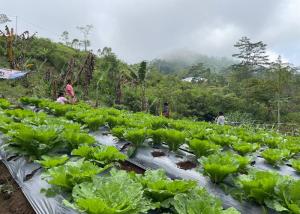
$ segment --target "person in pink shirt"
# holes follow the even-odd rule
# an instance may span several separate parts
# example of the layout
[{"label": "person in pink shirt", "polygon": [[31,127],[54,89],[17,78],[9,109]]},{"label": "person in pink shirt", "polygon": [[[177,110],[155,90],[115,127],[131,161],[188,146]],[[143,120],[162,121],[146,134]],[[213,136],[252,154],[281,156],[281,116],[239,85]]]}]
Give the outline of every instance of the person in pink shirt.
[{"label": "person in pink shirt", "polygon": [[71,84],[71,80],[68,80],[67,83],[65,91],[68,98],[69,96],[70,98],[70,103],[74,103],[76,100],[74,90]]},{"label": "person in pink shirt", "polygon": [[71,80],[68,80],[67,83],[66,87],[65,91],[66,89],[66,94],[71,97],[74,97],[75,96],[73,88],[71,84]]}]

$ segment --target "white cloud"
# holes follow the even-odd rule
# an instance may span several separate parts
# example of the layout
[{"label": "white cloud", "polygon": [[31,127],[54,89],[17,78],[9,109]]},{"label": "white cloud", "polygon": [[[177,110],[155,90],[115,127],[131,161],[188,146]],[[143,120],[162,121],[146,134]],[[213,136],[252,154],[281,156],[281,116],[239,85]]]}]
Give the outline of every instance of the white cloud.
[{"label": "white cloud", "polygon": [[66,30],[70,31],[73,37],[82,37],[76,29],[77,25],[93,24],[95,27],[91,37],[94,50],[110,45],[116,53],[123,59],[130,62],[134,62],[144,59],[151,59],[170,51],[185,48],[194,50],[204,54],[219,56],[231,56],[234,51],[233,45],[241,36],[248,36],[255,41],[263,41],[268,44],[270,53],[278,53],[295,63],[300,63],[300,12],[300,0],[253,0],[249,1],[233,0],[153,0],[56,0],[49,1],[32,0],[0,0],[1,7],[0,12],[19,16],[19,31],[24,30],[38,31],[39,35],[48,37],[57,40],[62,31]]}]

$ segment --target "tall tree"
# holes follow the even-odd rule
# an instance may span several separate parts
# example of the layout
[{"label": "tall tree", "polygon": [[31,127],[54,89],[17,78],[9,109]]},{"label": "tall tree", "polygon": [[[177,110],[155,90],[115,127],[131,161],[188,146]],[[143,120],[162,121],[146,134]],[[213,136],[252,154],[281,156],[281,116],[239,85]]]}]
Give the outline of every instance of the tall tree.
[{"label": "tall tree", "polygon": [[251,40],[247,37],[243,37],[233,46],[239,49],[239,53],[233,54],[232,56],[237,58],[241,60],[241,65],[256,66],[263,66],[269,63],[269,58],[267,54],[266,53],[266,47],[268,46],[261,41],[257,42],[251,42]]},{"label": "tall tree", "polygon": [[5,14],[0,14],[0,24],[4,24],[8,22],[12,22],[11,21],[7,15]]},{"label": "tall tree", "polygon": [[288,102],[289,97],[290,93],[291,82],[296,71],[296,68],[292,67],[291,65],[287,63],[283,63],[280,56],[279,56],[277,60],[275,62],[271,63],[270,70],[270,78],[273,82],[275,87],[275,95],[274,100],[276,104],[277,110],[276,108],[277,116],[277,121],[279,127],[281,123],[281,107],[284,102]]},{"label": "tall tree", "polygon": [[141,96],[141,108],[144,112],[146,109],[146,103],[145,88],[146,90],[145,83],[146,73],[147,69],[147,65],[146,61],[142,61],[139,68],[138,73],[139,82],[141,86],[142,95]]},{"label": "tall tree", "polygon": [[239,94],[242,92],[248,93],[247,87],[246,89],[245,86],[250,79],[251,78],[255,78],[259,75],[262,75],[266,69],[266,68],[269,63],[269,58],[266,52],[266,45],[261,41],[257,42],[253,42],[247,37],[243,37],[233,46],[238,49],[238,53],[231,55],[237,58],[241,61],[240,62],[232,66],[232,70],[230,74],[230,78],[229,84],[232,90]]},{"label": "tall tree", "polygon": [[63,31],[63,32],[60,37],[61,40],[67,45],[71,44],[69,42],[69,32],[67,31]]},{"label": "tall tree", "polygon": [[0,36],[2,36],[6,38],[6,42],[7,48],[6,46],[7,52],[7,58],[10,65],[11,69],[16,69],[17,67],[16,63],[15,62],[15,58],[13,45],[15,38],[16,34],[15,36],[14,30],[12,27],[10,30],[8,26],[5,26],[5,33],[0,30]]},{"label": "tall tree", "polygon": [[79,40],[75,38],[75,39],[72,40],[71,47],[77,49],[79,46]]},{"label": "tall tree", "polygon": [[77,26],[77,29],[82,33],[84,38],[83,42],[84,46],[84,50],[87,51],[87,47],[90,46],[90,40],[89,42],[88,37],[90,33],[93,28],[93,25],[87,25],[85,26]]}]

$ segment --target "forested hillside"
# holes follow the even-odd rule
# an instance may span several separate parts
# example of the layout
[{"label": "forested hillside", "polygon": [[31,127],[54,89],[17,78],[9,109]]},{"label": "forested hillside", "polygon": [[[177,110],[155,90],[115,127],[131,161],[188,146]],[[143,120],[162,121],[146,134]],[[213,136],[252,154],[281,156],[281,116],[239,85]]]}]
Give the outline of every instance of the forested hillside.
[{"label": "forested hillside", "polygon": [[[266,60],[264,43],[253,43],[248,39],[243,38],[236,45],[237,49],[235,57],[240,60],[218,59],[206,57],[195,57],[189,61],[180,58],[164,59],[157,59],[150,62],[131,65],[118,59],[110,48],[104,48],[95,54],[70,47],[61,43],[55,43],[47,39],[27,35],[17,39],[13,44],[14,62],[9,61],[7,49],[7,40],[5,36],[0,37],[0,66],[6,68],[13,67],[17,69],[30,71],[26,77],[18,80],[0,80],[0,93],[8,98],[17,98],[23,96],[32,96],[54,98],[63,89],[67,79],[72,79],[75,86],[75,92],[79,99],[88,100],[95,105],[110,106],[136,111],[148,111],[154,114],[160,114],[163,102],[169,102],[171,111],[171,116],[176,118],[188,117],[200,120],[208,120],[220,111],[224,111],[228,118],[235,121],[253,121],[265,123],[273,123],[277,122],[292,123],[300,123],[300,76],[293,66],[282,63],[280,59],[272,63]],[[187,77],[200,77],[206,81],[185,82],[181,80]],[[261,50],[258,54],[244,53],[245,48],[256,45],[252,51]]]}]

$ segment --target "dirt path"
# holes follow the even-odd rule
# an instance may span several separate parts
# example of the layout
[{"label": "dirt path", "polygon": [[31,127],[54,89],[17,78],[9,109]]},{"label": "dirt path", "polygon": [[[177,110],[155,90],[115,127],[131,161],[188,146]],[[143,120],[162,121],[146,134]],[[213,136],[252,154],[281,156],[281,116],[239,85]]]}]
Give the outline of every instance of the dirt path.
[{"label": "dirt path", "polygon": [[13,179],[4,164],[0,161],[0,214],[35,214],[35,213],[28,201],[17,184]]}]

